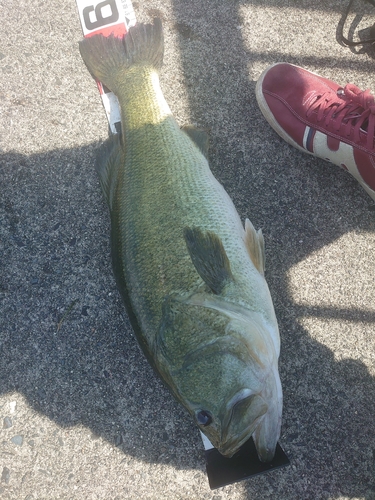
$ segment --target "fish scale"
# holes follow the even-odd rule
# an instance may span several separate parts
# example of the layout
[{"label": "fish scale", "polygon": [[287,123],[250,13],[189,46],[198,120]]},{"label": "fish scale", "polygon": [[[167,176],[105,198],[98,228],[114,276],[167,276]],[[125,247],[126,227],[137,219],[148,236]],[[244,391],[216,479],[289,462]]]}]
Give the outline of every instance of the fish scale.
[{"label": "fish scale", "polygon": [[[165,149],[170,158],[168,162],[163,161],[163,168],[155,168],[155,161],[151,163],[153,144],[158,145],[157,141],[149,141],[147,154],[143,158],[138,155],[137,164],[152,165],[145,169],[135,170],[133,161],[128,162],[124,175],[126,183],[131,184],[131,194],[125,190],[125,200],[121,208],[124,213],[124,229],[127,233],[129,267],[133,261],[137,268],[130,275],[129,279],[142,290],[154,289],[149,301],[155,305],[155,318],[157,325],[160,320],[160,302],[167,295],[175,291],[188,291],[197,280],[197,273],[189,257],[183,237],[183,229],[198,224],[204,230],[211,230],[220,236],[228,255],[234,255],[231,261],[233,273],[237,271],[236,258],[241,262],[241,270],[238,275],[246,274],[243,264],[245,258],[249,261],[245,248],[242,256],[237,257],[240,246],[245,247],[239,229],[243,232],[243,228],[239,226],[238,215],[231,206],[225,192],[206,168],[206,161],[192,144],[188,150],[189,156],[183,150],[184,156],[191,161],[174,161],[174,155],[178,156],[169,130],[166,126],[164,137],[169,137],[169,149]],[[155,261],[162,261],[167,247],[170,264],[167,282],[159,283],[158,296],[155,296]],[[132,148],[141,149],[143,141],[131,141]],[[199,161],[193,162],[193,153]],[[170,190],[166,189],[167,185],[175,186]],[[223,212],[231,216],[222,217]],[[172,168],[177,164],[179,168]]]},{"label": "fish scale", "polygon": [[90,72],[116,95],[121,106],[122,124],[122,138],[111,137],[98,156],[97,169],[111,213],[111,236],[114,273],[139,342],[154,368],[217,449],[225,456],[232,456],[252,434],[261,461],[272,460],[280,433],[282,402],[282,392],[278,373],[279,339],[277,323],[270,294],[264,276],[264,251],[262,235],[247,220],[245,229],[231,199],[208,168],[205,133],[189,128],[181,130],[173,117],[160,88],[158,72],[162,62],[163,42],[161,23],[156,19],[153,26],[140,24],[132,28],[123,40],[112,37],[93,36],[80,43],[81,54]]}]

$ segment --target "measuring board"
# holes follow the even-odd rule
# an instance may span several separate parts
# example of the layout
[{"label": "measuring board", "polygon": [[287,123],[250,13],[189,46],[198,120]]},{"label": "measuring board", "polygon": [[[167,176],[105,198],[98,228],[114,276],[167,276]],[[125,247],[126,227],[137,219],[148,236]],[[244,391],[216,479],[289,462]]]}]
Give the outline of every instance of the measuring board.
[{"label": "measuring board", "polygon": [[[94,0],[76,0],[84,38],[100,34],[104,36],[108,36],[112,34],[121,38],[127,33],[130,27],[136,25],[136,19],[133,7],[130,0],[104,0],[99,2]],[[120,133],[121,129],[121,122],[120,107],[116,96],[99,81],[97,83],[109,124],[109,128],[113,134]]]}]

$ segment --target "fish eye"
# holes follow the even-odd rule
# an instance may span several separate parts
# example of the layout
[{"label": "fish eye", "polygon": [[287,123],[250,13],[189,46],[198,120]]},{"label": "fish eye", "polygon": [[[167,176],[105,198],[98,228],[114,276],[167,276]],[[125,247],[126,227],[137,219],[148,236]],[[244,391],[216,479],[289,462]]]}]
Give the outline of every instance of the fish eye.
[{"label": "fish eye", "polygon": [[204,410],[200,410],[202,411],[197,412],[196,417],[198,424],[203,426],[205,427],[211,424],[213,419],[211,414],[210,413],[210,412]]}]

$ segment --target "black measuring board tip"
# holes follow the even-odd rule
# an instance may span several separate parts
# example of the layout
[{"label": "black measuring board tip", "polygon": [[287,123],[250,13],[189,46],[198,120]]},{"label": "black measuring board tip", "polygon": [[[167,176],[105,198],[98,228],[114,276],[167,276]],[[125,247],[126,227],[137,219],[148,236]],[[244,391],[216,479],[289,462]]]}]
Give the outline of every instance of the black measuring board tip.
[{"label": "black measuring board tip", "polygon": [[274,459],[270,462],[261,462],[258,457],[253,439],[251,437],[232,458],[225,458],[217,449],[213,448],[205,451],[206,459],[206,467],[210,488],[215,489],[221,487],[240,481],[244,480],[252,476],[262,474],[291,464],[286,454],[278,443],[276,449]]}]

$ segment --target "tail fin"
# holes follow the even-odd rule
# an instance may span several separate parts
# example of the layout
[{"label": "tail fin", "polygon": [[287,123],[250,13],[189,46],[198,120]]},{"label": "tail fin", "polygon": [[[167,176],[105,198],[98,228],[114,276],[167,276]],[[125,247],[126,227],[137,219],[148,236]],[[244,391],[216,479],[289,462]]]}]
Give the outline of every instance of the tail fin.
[{"label": "tail fin", "polygon": [[138,24],[130,28],[129,32],[122,39],[114,36],[105,37],[102,35],[96,35],[86,38],[79,43],[79,47],[81,55],[88,69],[93,76],[115,93],[116,83],[119,75],[123,73],[123,69],[127,69],[134,65],[146,65],[153,66],[156,70],[160,69],[163,60],[164,44],[162,24],[160,19],[155,19],[153,24]]}]

